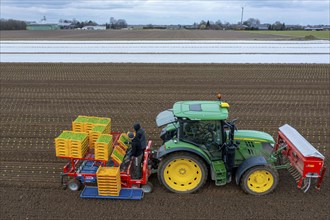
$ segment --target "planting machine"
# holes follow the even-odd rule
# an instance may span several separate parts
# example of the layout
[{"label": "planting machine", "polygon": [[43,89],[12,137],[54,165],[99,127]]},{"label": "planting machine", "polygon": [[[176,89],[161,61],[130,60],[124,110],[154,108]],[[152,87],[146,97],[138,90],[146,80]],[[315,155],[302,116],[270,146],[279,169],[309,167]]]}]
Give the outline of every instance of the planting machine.
[{"label": "planting machine", "polygon": [[[131,199],[142,199],[143,193],[152,191],[152,185],[147,180],[152,173],[157,172],[160,183],[168,190],[175,193],[192,193],[201,189],[208,178],[212,179],[218,187],[233,181],[243,189],[246,193],[254,195],[263,195],[272,192],[279,182],[278,169],[288,169],[297,182],[297,186],[306,192],[310,187],[312,182],[316,182],[316,189],[320,188],[326,169],[324,162],[324,156],[317,150],[291,126],[286,124],[280,127],[276,141],[267,133],[249,130],[238,130],[235,125],[236,120],[227,121],[229,104],[222,101],[220,94],[217,101],[186,101],[176,102],[173,107],[158,114],[156,121],[158,127],[163,127],[160,136],[163,143],[157,150],[150,152],[151,140],[143,156],[141,179],[136,180],[131,178],[130,171],[131,164],[128,152],[122,159],[123,163],[119,162],[109,154],[106,158],[96,159],[97,148],[87,150],[86,154],[80,158],[61,156],[60,157],[69,159],[69,163],[63,168],[62,178],[62,185],[68,186],[71,190],[75,191],[84,186],[80,197],[87,198],[108,198]],[[100,175],[101,169],[111,168],[120,170],[116,181],[111,182],[114,177]],[[116,184],[120,186],[115,195],[111,193],[111,189],[104,194],[102,190],[107,183],[102,182],[105,178],[109,178],[109,184]],[[112,133],[113,141],[112,145],[117,146],[119,139],[120,133]],[[67,175],[69,183],[63,180]],[[125,149],[129,152],[130,147],[126,145]]]}]

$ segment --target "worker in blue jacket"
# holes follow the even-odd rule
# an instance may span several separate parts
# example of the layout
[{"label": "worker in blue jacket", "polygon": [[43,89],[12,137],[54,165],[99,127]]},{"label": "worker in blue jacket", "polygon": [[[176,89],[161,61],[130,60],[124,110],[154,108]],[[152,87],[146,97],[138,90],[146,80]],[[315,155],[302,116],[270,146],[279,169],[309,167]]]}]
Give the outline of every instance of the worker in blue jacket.
[{"label": "worker in blue jacket", "polygon": [[141,143],[137,135],[133,135],[135,134],[133,132],[129,132],[128,137],[130,138],[131,150],[130,156],[132,161],[131,170],[131,178],[134,179],[141,179],[141,164],[143,157],[143,152],[142,148]]}]

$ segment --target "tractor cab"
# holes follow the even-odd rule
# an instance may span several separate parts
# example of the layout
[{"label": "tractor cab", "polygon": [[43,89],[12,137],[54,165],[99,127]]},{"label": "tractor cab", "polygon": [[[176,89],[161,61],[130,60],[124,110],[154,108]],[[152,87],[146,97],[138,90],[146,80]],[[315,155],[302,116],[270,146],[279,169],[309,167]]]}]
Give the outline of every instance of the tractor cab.
[{"label": "tractor cab", "polygon": [[179,141],[185,142],[197,146],[210,155],[213,159],[221,157],[220,147],[226,142],[227,133],[224,128],[225,124],[224,120],[228,119],[228,109],[229,105],[227,103],[219,101],[182,101],[174,103],[173,109],[169,109],[160,113],[157,117],[156,122],[158,126],[162,126],[166,125],[162,130],[160,136],[164,143],[170,140],[174,137]]}]

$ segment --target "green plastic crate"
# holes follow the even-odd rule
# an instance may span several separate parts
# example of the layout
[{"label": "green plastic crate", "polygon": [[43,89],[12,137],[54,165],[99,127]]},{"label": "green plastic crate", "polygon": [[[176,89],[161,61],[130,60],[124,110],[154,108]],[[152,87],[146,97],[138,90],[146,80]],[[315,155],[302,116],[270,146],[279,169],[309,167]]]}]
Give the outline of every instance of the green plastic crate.
[{"label": "green plastic crate", "polygon": [[88,122],[92,124],[100,124],[98,123],[99,119],[96,117],[90,117],[89,119],[88,117]]},{"label": "green plastic crate", "polygon": [[58,138],[63,139],[70,139],[72,135],[72,132],[70,131],[63,131],[58,137]]},{"label": "green plastic crate", "polygon": [[86,116],[79,116],[73,121],[76,122],[83,123],[88,121],[88,117]]},{"label": "green plastic crate", "polygon": [[109,118],[99,118],[98,124],[102,124],[106,125],[111,122],[111,119]]},{"label": "green plastic crate", "polygon": [[100,136],[97,140],[96,142],[101,143],[111,143],[112,139],[112,136],[108,135],[100,135]]},{"label": "green plastic crate", "polygon": [[90,131],[93,132],[98,132],[103,133],[106,127],[104,126],[94,126],[92,130]]},{"label": "green plastic crate", "polygon": [[86,140],[85,139],[89,136],[85,133],[73,133],[71,136],[71,140],[80,141]]},{"label": "green plastic crate", "polygon": [[122,161],[123,161],[124,157],[124,156],[119,153],[120,152],[114,151],[113,150],[113,154]]}]

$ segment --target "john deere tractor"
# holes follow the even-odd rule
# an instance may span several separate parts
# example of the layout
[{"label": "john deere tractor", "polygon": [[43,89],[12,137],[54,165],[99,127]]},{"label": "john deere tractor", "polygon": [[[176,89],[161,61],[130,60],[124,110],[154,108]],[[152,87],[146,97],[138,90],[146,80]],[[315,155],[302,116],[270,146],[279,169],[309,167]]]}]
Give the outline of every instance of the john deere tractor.
[{"label": "john deere tractor", "polygon": [[[286,159],[280,153],[289,149],[287,144],[277,145],[272,136],[264,132],[248,130],[236,130],[235,121],[227,121],[229,104],[220,100],[222,96],[218,96],[218,100],[214,101],[181,101],[174,104],[172,109],[169,109],[158,114],[156,122],[159,127],[164,127],[161,132],[161,136],[163,143],[157,153],[157,157],[160,161],[158,168],[158,177],[160,182],[169,190],[176,193],[192,193],[197,191],[202,188],[209,175],[218,187],[235,180],[245,192],[255,195],[263,195],[272,192],[278,183],[279,179],[277,170],[283,168],[289,168],[293,166],[290,162],[292,154],[288,153],[289,160],[282,162]],[[313,148],[308,146],[308,150],[302,154],[305,158],[311,152],[318,157],[324,157]],[[290,133],[293,128],[288,125],[290,128],[283,126],[286,133]],[[290,135],[294,139],[299,139],[298,134]],[[321,175],[316,173],[314,177],[321,178],[318,182],[322,181]],[[297,147],[291,147],[299,153],[299,146]],[[307,174],[299,180],[301,181],[306,180]]]}]

